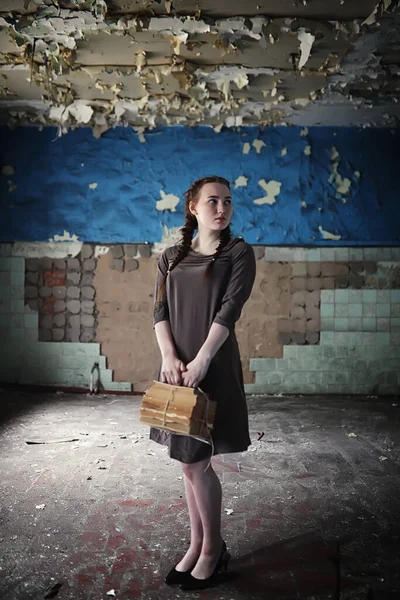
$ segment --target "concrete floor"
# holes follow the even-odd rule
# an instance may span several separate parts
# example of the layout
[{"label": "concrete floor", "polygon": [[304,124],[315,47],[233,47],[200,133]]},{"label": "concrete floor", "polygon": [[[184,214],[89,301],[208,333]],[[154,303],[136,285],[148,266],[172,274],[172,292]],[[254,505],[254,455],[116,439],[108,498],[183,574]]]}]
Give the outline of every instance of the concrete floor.
[{"label": "concrete floor", "polygon": [[53,595],[45,592],[52,587],[57,600],[103,600],[112,589],[118,599],[146,598],[151,600],[196,597],[215,599],[391,599],[400,598],[400,401],[392,398],[249,397],[252,446],[247,453],[215,457],[214,465],[224,484],[223,517],[224,537],[233,555],[228,576],[221,577],[220,586],[197,595],[164,586],[162,577],[183,553],[189,534],[181,474],[176,463],[167,457],[165,449],[149,441],[147,428],[138,424],[139,397],[36,393],[14,390],[0,391],[0,443],[1,463],[0,600],[40,600]]}]

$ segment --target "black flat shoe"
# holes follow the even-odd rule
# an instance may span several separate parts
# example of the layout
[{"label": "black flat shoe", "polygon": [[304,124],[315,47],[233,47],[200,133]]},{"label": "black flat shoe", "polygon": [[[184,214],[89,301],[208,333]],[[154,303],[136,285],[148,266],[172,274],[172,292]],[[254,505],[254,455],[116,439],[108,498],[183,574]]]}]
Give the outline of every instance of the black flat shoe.
[{"label": "black flat shoe", "polygon": [[182,584],[186,582],[186,581],[190,576],[191,570],[187,571],[177,571],[175,567],[173,567],[166,576],[164,581],[167,585]]},{"label": "black flat shoe", "polygon": [[181,583],[181,589],[184,591],[199,590],[208,588],[214,586],[218,580],[218,575],[221,570],[227,570],[229,559],[230,561],[231,555],[227,550],[225,542],[223,542],[222,550],[219,558],[214,570],[208,578],[204,579],[199,579],[194,577],[189,573],[188,573],[185,581]]}]

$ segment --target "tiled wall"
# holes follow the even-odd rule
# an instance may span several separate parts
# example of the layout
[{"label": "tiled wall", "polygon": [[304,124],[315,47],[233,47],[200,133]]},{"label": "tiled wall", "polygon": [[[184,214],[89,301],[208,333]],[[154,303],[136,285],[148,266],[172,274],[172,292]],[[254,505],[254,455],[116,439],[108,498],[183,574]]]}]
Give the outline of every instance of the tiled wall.
[{"label": "tiled wall", "polygon": [[[242,357],[247,393],[357,393],[390,394],[400,392],[400,248],[281,248],[256,246],[257,270],[255,285],[236,328]],[[13,246],[0,244],[0,300],[0,381],[67,385],[87,388],[94,363],[99,362],[103,389],[127,390],[144,391],[157,375],[160,358],[151,323],[151,316],[158,251],[150,245],[114,245],[98,247],[85,244],[70,258],[49,259],[42,246],[40,258],[31,258],[38,251],[32,244],[27,258],[13,255]],[[83,318],[89,309],[94,321],[94,329],[88,332],[90,323]],[[92,301],[85,296],[90,287]]]},{"label": "tiled wall", "polygon": [[2,256],[0,262],[0,381],[12,383],[41,384],[89,388],[91,370],[95,363],[99,364],[101,388],[110,391],[130,391],[132,387],[130,383],[113,381],[113,371],[106,368],[106,358],[100,354],[100,343],[46,342],[39,341],[39,313],[30,307],[29,302],[25,303],[25,259],[21,257],[9,257]]},{"label": "tiled wall", "polygon": [[[295,266],[301,264],[305,279],[301,285],[307,289],[311,283],[314,294],[318,294],[318,302],[314,297],[314,306],[318,311],[320,322],[318,343],[314,345],[306,342],[297,343],[292,334],[289,345],[284,344],[282,358],[253,358],[250,362],[250,369],[256,374],[254,383],[245,385],[247,393],[293,393],[398,394],[400,390],[400,248],[344,248],[292,249],[266,248],[266,260],[291,262],[295,281],[298,271]],[[303,314],[294,305],[288,323],[292,330],[300,328],[295,323],[300,317],[307,320],[307,313]],[[293,295],[300,294],[299,306],[305,303],[310,292],[298,292],[296,283]],[[328,284],[335,289],[320,289],[328,285],[324,273],[329,272],[329,263],[334,285]]]}]

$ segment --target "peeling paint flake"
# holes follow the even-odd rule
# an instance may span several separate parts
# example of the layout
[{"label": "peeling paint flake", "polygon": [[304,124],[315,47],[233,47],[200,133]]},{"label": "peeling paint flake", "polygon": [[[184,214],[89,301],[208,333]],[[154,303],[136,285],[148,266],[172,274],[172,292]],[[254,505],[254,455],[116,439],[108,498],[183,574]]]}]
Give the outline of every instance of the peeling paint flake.
[{"label": "peeling paint flake", "polygon": [[176,207],[180,201],[179,197],[171,193],[167,194],[162,190],[160,190],[161,200],[156,202],[156,209],[160,211],[167,210],[171,210],[172,212],[176,212]]},{"label": "peeling paint flake", "polygon": [[258,180],[258,184],[267,194],[267,196],[261,197],[253,201],[254,204],[261,205],[266,204],[271,205],[276,202],[276,198],[279,194],[281,189],[281,182],[276,181],[271,179],[268,183],[263,179]]},{"label": "peeling paint flake", "polygon": [[287,147],[284,147],[281,151],[281,155],[282,157],[287,155],[288,151]]},{"label": "peeling paint flake", "polygon": [[311,154],[311,147],[312,146],[308,145],[304,147],[304,154],[308,156],[312,155]]},{"label": "peeling paint flake", "polygon": [[242,153],[246,155],[249,154],[251,147],[249,143],[247,142],[246,142],[243,144]]},{"label": "peeling paint flake", "polygon": [[262,147],[266,147],[266,144],[261,140],[255,139],[252,144],[258,154],[260,154],[261,150]]},{"label": "peeling paint flake", "polygon": [[235,184],[235,188],[248,186],[247,185],[248,179],[244,176],[240,176],[236,179]]},{"label": "peeling paint flake", "polygon": [[[335,146],[333,146],[331,150],[332,172],[328,180],[329,183],[335,183],[337,193],[341,195],[345,195],[349,193],[351,186],[351,180],[346,177],[342,177],[338,171],[340,163],[340,155]],[[346,198],[342,201],[346,202]]]},{"label": "peeling paint flake", "polygon": [[7,176],[11,176],[14,175],[15,171],[13,166],[9,165],[4,165],[2,168],[2,174]]},{"label": "peeling paint flake", "polygon": [[61,242],[65,241],[78,242],[78,238],[80,237],[75,234],[71,234],[65,230],[64,229],[64,233],[61,235],[55,234],[53,238],[49,238],[50,243],[51,242]]},{"label": "peeling paint flake", "polygon": [[304,127],[300,132],[300,136],[302,137],[306,137],[308,135],[309,131],[307,127]]},{"label": "peeling paint flake", "polygon": [[320,225],[318,228],[320,232],[322,235],[323,239],[336,241],[340,240],[342,236],[340,235],[336,235],[323,229]]},{"label": "peeling paint flake", "polygon": [[298,31],[297,37],[300,42],[300,50],[301,54],[298,67],[300,71],[309,59],[312,47],[315,40],[315,36],[310,33],[306,32],[305,28],[301,27]]}]

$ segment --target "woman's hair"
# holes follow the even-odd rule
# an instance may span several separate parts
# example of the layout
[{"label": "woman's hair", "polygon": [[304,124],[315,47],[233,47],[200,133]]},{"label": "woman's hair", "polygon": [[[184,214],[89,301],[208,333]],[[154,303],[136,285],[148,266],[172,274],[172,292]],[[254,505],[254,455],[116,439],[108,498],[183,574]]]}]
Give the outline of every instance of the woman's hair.
[{"label": "woman's hair", "polygon": [[[181,238],[177,245],[177,251],[159,287],[158,296],[157,300],[161,301],[166,281],[168,275],[187,255],[191,247],[193,235],[198,226],[196,217],[190,212],[190,205],[197,202],[202,188],[206,183],[219,183],[224,185],[230,190],[230,184],[225,178],[216,176],[211,176],[196,180],[185,193],[185,222],[181,230]],[[230,226],[229,225],[220,232],[220,242],[210,262],[207,267],[205,274],[206,280],[210,277],[214,263],[219,256],[222,250],[232,237]]]}]

